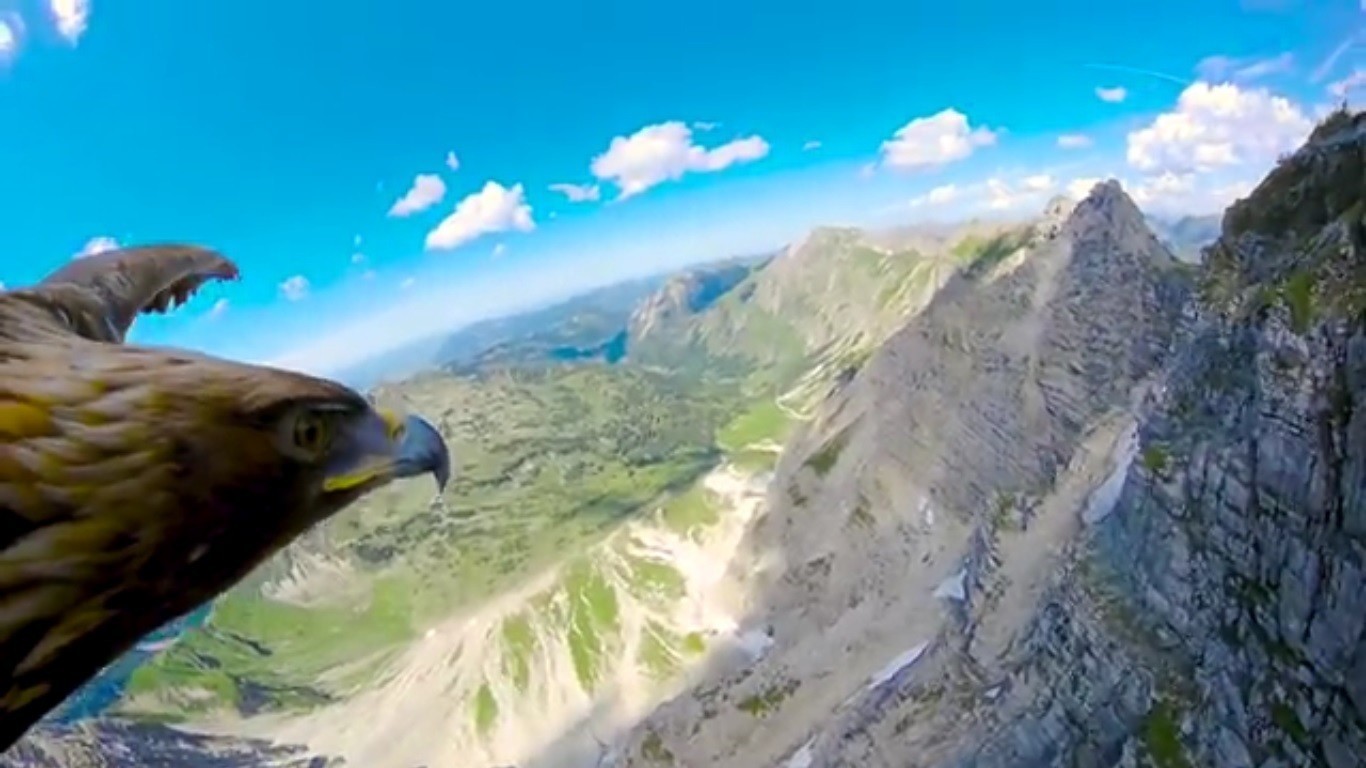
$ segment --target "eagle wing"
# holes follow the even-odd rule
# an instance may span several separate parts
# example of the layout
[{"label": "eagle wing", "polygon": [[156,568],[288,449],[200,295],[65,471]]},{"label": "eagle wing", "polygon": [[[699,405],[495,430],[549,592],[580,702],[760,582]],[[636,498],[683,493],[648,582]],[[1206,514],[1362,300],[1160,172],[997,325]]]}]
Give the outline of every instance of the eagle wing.
[{"label": "eagle wing", "polygon": [[235,280],[240,276],[237,266],[219,252],[199,246],[184,244],[159,244],[115,249],[72,261],[48,276],[29,291],[45,299],[59,312],[69,329],[79,335],[93,340],[121,343],[139,313],[163,313],[184,303],[205,283],[211,280]]}]

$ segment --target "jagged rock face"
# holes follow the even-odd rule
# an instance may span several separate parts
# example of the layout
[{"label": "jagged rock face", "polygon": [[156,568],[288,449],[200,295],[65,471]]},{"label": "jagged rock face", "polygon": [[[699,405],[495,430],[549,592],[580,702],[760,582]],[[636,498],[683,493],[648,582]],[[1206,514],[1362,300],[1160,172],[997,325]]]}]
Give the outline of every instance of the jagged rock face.
[{"label": "jagged rock face", "polygon": [[[1172,654],[1191,672],[1191,690],[1163,692],[1190,730],[1181,745],[1192,765],[1323,765],[1339,768],[1366,764],[1366,446],[1366,410],[1357,405],[1366,392],[1366,336],[1359,321],[1359,271],[1366,260],[1361,201],[1366,200],[1366,117],[1338,114],[1227,218],[1216,265],[1239,274],[1210,276],[1225,287],[1236,283],[1248,297],[1212,308],[1242,310],[1214,316],[1180,358],[1142,431],[1145,456],[1098,541],[1104,558],[1131,563],[1115,573],[1150,625],[1176,639]],[[1287,191],[1309,203],[1297,209],[1287,205]],[[1284,226],[1287,216],[1296,216],[1301,226]]]},{"label": "jagged rock face", "polygon": [[331,768],[342,764],[325,758],[304,756],[301,749],[273,745],[260,741],[188,734],[162,725],[129,723],[111,720],[102,720],[75,726],[41,725],[0,758],[0,768],[125,768],[130,765],[151,768],[191,766],[195,768]]},{"label": "jagged rock face", "polygon": [[[754,623],[769,628],[774,642],[766,657],[750,667],[720,667],[691,694],[669,703],[632,736],[629,764],[650,765],[647,754],[671,754],[679,765],[753,766],[793,759],[793,765],[950,765],[1001,723],[991,708],[1012,706],[1038,688],[1010,676],[1028,660],[1025,628],[1080,521],[1077,511],[1104,471],[1139,387],[1163,368],[1191,293],[1189,275],[1147,229],[1140,212],[1116,184],[1104,184],[1062,218],[1045,216],[1021,248],[992,251],[947,282],[923,313],[889,338],[853,378],[831,396],[805,435],[787,447],[770,494],[771,510],[752,532],[754,573],[735,575],[755,597]],[[1035,648],[1065,634],[1076,653],[1105,641],[1099,630],[1089,640],[1036,622]],[[1143,679],[1117,684],[1118,695],[1143,708],[1149,693]],[[1054,678],[1070,673],[1080,684],[1102,676],[1088,667],[1068,673],[1070,658],[1047,669]]]}]

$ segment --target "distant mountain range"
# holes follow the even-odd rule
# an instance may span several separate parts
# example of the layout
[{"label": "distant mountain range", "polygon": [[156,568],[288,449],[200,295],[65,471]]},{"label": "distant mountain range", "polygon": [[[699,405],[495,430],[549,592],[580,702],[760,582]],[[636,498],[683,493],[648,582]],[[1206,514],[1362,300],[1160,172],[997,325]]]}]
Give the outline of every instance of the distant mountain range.
[{"label": "distant mountain range", "polygon": [[1201,258],[1201,250],[1215,242],[1219,237],[1223,213],[1198,216],[1188,216],[1177,218],[1170,218],[1147,216],[1147,224],[1159,238],[1178,258],[1190,263],[1198,263]]}]

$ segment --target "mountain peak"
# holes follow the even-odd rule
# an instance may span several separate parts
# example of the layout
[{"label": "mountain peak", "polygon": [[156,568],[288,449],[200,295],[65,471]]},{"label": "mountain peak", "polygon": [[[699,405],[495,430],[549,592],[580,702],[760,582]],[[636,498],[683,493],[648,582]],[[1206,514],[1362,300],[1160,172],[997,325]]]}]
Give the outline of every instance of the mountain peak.
[{"label": "mountain peak", "polygon": [[1220,238],[1206,251],[1209,268],[1204,294],[1215,308],[1235,314],[1259,310],[1268,295],[1288,292],[1301,296],[1301,310],[1310,308],[1344,316],[1357,316],[1366,306],[1356,279],[1343,280],[1343,276],[1360,274],[1357,258],[1366,247],[1361,230],[1361,207],[1366,196],[1360,183],[1366,171],[1366,112],[1343,109],[1330,114],[1313,130],[1304,146],[1282,160],[1248,196],[1232,204],[1225,214]]}]

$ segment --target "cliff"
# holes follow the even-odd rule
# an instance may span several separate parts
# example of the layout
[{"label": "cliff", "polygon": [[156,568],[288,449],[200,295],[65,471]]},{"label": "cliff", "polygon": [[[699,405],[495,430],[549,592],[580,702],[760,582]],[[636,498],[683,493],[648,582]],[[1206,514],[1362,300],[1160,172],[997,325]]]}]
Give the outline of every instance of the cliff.
[{"label": "cliff", "polygon": [[950,281],[924,313],[889,340],[788,448],[752,543],[755,569],[732,578],[756,593],[750,620],[773,637],[763,656],[718,666],[629,737],[625,764],[968,767],[1075,766],[1263,768],[1366,765],[1366,411],[1355,406],[1366,391],[1366,115],[1333,114],[1246,199],[1229,208],[1203,269],[1175,263],[1116,184],[1099,185],[1056,229],[1040,224],[1029,247],[987,269],[972,269]]}]

